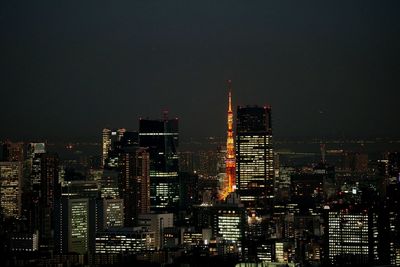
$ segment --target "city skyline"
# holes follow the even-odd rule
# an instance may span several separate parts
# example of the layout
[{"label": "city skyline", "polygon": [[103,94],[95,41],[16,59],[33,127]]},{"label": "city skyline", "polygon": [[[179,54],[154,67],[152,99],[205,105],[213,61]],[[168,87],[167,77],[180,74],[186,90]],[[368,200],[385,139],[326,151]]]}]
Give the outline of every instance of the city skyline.
[{"label": "city skyline", "polygon": [[244,0],[194,1],[181,0],[79,1],[45,1],[0,2],[0,80],[2,107],[0,138],[0,251],[5,266],[231,266],[321,267],[348,266],[400,266],[400,124],[396,122],[397,101],[400,97],[400,38],[399,1],[347,1],[343,2]]},{"label": "city skyline", "polygon": [[[180,118],[181,131],[184,138],[207,136],[224,136],[224,107],[218,103],[226,96],[225,80],[232,79],[235,97],[234,107],[244,104],[272,105],[277,123],[276,136],[400,136],[400,126],[392,123],[391,118],[396,112],[396,102],[400,80],[398,76],[400,54],[397,48],[400,44],[398,12],[400,3],[393,1],[377,2],[371,1],[322,4],[317,2],[301,3],[296,2],[278,3],[263,1],[244,4],[240,1],[191,3],[174,1],[168,3],[132,1],[122,4],[91,3],[87,2],[76,5],[72,2],[56,4],[43,2],[27,3],[5,2],[1,4],[1,23],[0,32],[4,40],[0,45],[2,60],[0,64],[2,87],[3,108],[8,111],[0,119],[2,125],[1,138],[25,139],[32,137],[67,140],[82,137],[94,139],[98,129],[123,127],[137,129],[139,117],[157,118],[165,110]],[[195,125],[207,123],[209,127],[202,129]]]}]

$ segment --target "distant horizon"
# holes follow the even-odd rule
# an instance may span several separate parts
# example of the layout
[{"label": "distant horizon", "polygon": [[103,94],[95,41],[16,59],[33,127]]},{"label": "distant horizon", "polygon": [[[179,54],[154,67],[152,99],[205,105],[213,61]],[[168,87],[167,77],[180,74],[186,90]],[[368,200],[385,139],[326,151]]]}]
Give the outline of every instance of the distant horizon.
[{"label": "distant horizon", "polygon": [[[278,142],[289,141],[322,141],[324,140],[329,141],[339,140],[342,141],[359,140],[372,141],[372,140],[379,141],[380,138],[382,142],[388,141],[400,141],[400,136],[378,136],[380,135],[372,136],[374,135],[366,136],[352,136],[348,135],[344,136],[299,136],[279,136],[273,135],[273,140]],[[65,143],[101,143],[101,132],[98,136],[82,137],[60,138],[48,136],[49,137],[25,137],[19,138],[1,137],[0,142],[4,142],[8,141],[15,142],[22,142],[26,143],[33,142]],[[214,138],[218,141],[218,138],[221,142],[225,142],[226,136],[203,136],[193,137],[183,136],[179,132],[179,142],[202,141],[206,141],[207,139]]]}]

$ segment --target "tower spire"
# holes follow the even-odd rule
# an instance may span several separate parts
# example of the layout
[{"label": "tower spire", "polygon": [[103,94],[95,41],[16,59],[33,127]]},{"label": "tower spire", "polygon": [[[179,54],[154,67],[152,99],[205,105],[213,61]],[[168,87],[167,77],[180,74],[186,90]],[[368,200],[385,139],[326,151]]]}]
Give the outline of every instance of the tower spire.
[{"label": "tower spire", "polygon": [[231,85],[232,81],[230,80],[227,81],[228,85],[229,95],[228,112],[232,112],[232,106],[231,99],[232,89]]},{"label": "tower spire", "polygon": [[221,195],[221,199],[225,199],[228,194],[234,191],[235,187],[235,171],[236,167],[235,154],[233,134],[233,123],[232,100],[232,91],[231,80],[228,80],[228,101],[227,124],[227,140],[226,147],[227,147],[225,163],[226,167],[226,176],[225,181]]}]

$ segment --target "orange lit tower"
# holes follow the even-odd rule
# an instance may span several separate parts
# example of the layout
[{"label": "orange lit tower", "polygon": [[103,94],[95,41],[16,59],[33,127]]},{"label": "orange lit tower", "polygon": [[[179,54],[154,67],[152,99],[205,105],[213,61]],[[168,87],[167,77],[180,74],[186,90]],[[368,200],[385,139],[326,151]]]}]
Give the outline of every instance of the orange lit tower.
[{"label": "orange lit tower", "polygon": [[233,133],[233,114],[232,110],[231,91],[231,80],[228,80],[229,97],[228,108],[227,124],[228,128],[227,133],[227,148],[225,164],[226,164],[226,178],[227,184],[223,191],[223,198],[225,198],[229,193],[234,191],[235,187],[235,171],[236,167],[235,154],[234,142]]}]

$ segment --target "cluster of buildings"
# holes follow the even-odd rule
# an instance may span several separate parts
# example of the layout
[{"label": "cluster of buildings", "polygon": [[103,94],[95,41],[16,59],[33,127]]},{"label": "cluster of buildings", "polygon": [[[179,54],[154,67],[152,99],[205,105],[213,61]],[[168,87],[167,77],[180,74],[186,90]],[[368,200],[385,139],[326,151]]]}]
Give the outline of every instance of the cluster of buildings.
[{"label": "cluster of buildings", "polygon": [[322,158],[312,166],[287,166],[279,164],[279,154],[273,151],[271,106],[238,106],[236,112],[236,127],[234,127],[233,112],[229,93],[227,146],[208,153],[202,151],[198,154],[204,159],[197,169],[193,163],[193,153],[189,151],[179,152],[179,119],[169,119],[166,113],[162,119],[140,119],[138,132],[124,129],[102,129],[102,153],[98,164],[85,163],[79,167],[49,151],[45,143],[29,143],[3,142],[0,166],[0,210],[1,218],[0,241],[6,265],[103,265],[124,264],[185,266],[189,265],[274,266],[331,266],[400,265],[400,153],[390,152],[377,161],[371,161],[366,154],[342,151],[343,160],[340,166],[329,165],[325,157],[325,148],[321,146]]}]

